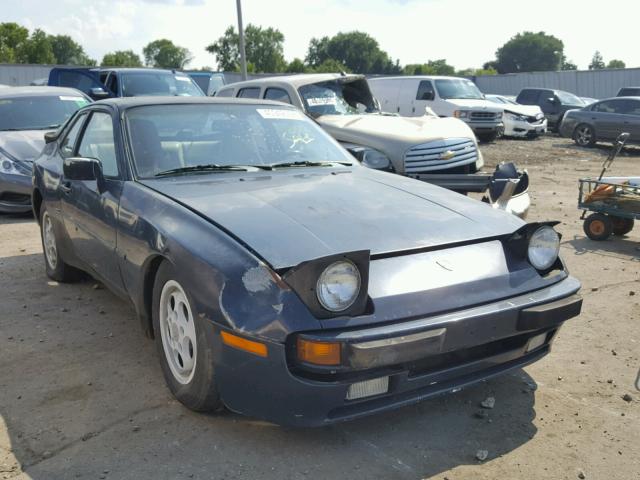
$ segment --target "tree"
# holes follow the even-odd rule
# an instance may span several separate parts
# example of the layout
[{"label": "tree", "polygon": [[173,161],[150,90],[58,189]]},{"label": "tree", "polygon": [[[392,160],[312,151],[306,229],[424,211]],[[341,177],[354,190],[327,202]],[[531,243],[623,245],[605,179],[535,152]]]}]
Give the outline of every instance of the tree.
[{"label": "tree", "polygon": [[598,70],[603,69],[605,68],[605,64],[602,56],[600,52],[596,51],[593,56],[591,62],[588,66],[589,70]]},{"label": "tree", "polygon": [[54,54],[49,36],[42,29],[35,29],[28,39],[18,50],[18,59],[20,63],[41,64],[52,64],[56,63],[56,58]]},{"label": "tree", "polygon": [[68,35],[57,35],[53,36],[49,36],[49,41],[57,64],[74,65],[95,65],[95,60],[90,59],[86,54],[82,46],[76,42]]},{"label": "tree", "polygon": [[486,75],[495,75],[499,72],[492,68],[484,68],[476,69],[472,68],[468,68],[463,70],[457,71],[455,75],[463,77],[474,77]]},{"label": "tree", "polygon": [[312,67],[311,70],[316,73],[335,73],[340,72],[351,73],[351,70],[345,65],[339,61],[335,59],[331,58],[326,58],[322,63],[315,67]]},{"label": "tree", "polygon": [[543,32],[525,32],[517,34],[496,51],[496,59],[495,68],[500,73],[528,72],[539,71],[554,71],[560,68],[563,55],[564,45],[561,40],[552,35],[548,35]]},{"label": "tree", "polygon": [[441,59],[433,61],[431,60],[424,64],[409,64],[404,67],[403,72],[406,75],[455,75],[455,68],[452,66],[447,64],[445,59]]},{"label": "tree", "polygon": [[131,50],[119,50],[121,51],[116,51],[105,54],[102,60],[101,64],[102,66],[117,67],[140,67],[143,65],[140,56],[135,53]]},{"label": "tree", "polygon": [[144,47],[143,50],[146,65],[158,68],[168,68],[183,69],[192,59],[192,55],[188,49],[175,45],[171,40],[165,39],[160,39],[151,42]]},{"label": "tree", "polygon": [[286,70],[287,73],[303,73],[307,71],[307,67],[306,66],[302,60],[298,58],[295,58],[287,65]]},{"label": "tree", "polygon": [[612,69],[622,69],[626,68],[626,65],[624,61],[617,59],[611,59],[607,65],[607,68]]},{"label": "tree", "polygon": [[[251,64],[254,72],[267,72],[271,73],[282,72],[287,68],[287,63],[284,58],[283,51],[284,35],[277,29],[270,27],[266,28],[249,24],[245,28],[245,50],[248,71]],[[230,26],[215,42],[206,47],[206,51],[215,55],[219,70],[228,71],[240,71],[239,36],[234,27]]]},{"label": "tree", "polygon": [[24,45],[28,39],[29,35],[28,29],[12,22],[8,22],[6,23],[0,23],[0,63],[14,63],[18,61],[18,52]]},{"label": "tree", "polygon": [[377,41],[365,32],[354,31],[345,33],[341,32],[332,37],[323,37],[319,39],[314,38],[310,42],[306,59],[310,66],[316,68],[329,59],[337,60],[353,72],[360,73],[400,73],[402,70],[397,61],[393,62],[387,53],[381,50]]},{"label": "tree", "polygon": [[563,53],[561,60],[561,70],[565,71],[572,70],[577,70],[577,65],[572,62],[572,61],[568,60],[566,56]]}]

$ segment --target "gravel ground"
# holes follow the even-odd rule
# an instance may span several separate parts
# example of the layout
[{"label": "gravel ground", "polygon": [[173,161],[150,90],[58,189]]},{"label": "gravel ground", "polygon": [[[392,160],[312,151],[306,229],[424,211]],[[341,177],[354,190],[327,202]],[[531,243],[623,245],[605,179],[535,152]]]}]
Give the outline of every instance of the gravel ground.
[{"label": "gravel ground", "polygon": [[[578,177],[597,175],[608,148],[580,149],[564,138],[548,137],[535,141],[504,140],[483,147],[487,165],[510,159],[530,171],[533,203],[529,220],[558,219],[563,236],[562,253],[573,275],[583,281],[584,313],[562,328],[551,354],[533,366],[465,390],[393,412],[327,428],[294,430],[282,428],[229,413],[206,415],[191,413],[175,401],[165,387],[152,342],[143,338],[131,307],[91,281],[72,285],[57,284],[46,279],[37,227],[31,218],[0,217],[0,287],[5,305],[0,316],[0,478],[48,479],[97,479],[225,479],[248,478],[281,479],[419,479],[423,478],[452,479],[540,478],[559,479],[640,479],[640,393],[632,388],[640,363],[640,226],[628,236],[597,243],[585,239],[576,206]],[[615,162],[613,172],[619,175],[640,175],[640,150],[629,149]],[[479,406],[489,397],[496,399],[492,409]]]}]

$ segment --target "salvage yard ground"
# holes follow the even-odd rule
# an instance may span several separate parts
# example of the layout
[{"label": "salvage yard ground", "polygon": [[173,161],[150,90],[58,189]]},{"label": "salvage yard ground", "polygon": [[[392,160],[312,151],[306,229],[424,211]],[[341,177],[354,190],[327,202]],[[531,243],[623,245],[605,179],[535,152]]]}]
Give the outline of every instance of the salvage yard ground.
[{"label": "salvage yard ground", "polygon": [[[32,218],[0,216],[0,288],[3,304],[0,316],[0,478],[45,480],[82,478],[91,479],[234,479],[241,478],[284,479],[503,479],[526,478],[573,479],[640,479],[640,393],[632,389],[640,363],[640,224],[629,236],[596,243],[585,238],[577,209],[577,178],[597,175],[608,148],[578,149],[571,141],[551,136],[535,141],[502,141],[482,147],[488,165],[511,160],[530,171],[532,204],[529,220],[561,220],[562,252],[572,274],[583,282],[584,312],[561,330],[551,354],[537,364],[451,395],[392,412],[322,429],[286,429],[229,413],[206,415],[189,412],[174,399],[165,386],[153,343],[143,337],[131,307],[92,281],[71,285],[52,283],[45,276],[38,229]],[[629,148],[613,164],[614,175],[639,175],[640,149]],[[496,400],[493,409],[479,406],[489,396]],[[486,461],[476,460],[478,450],[487,450]]]}]

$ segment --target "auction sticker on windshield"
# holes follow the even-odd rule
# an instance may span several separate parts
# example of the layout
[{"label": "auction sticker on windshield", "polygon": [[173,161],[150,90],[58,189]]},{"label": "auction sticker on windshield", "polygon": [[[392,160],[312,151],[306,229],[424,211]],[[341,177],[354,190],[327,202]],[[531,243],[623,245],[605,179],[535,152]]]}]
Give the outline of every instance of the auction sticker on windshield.
[{"label": "auction sticker on windshield", "polygon": [[297,120],[301,120],[304,118],[302,114],[296,110],[286,109],[257,109],[257,111],[263,118],[268,119],[276,119]]},{"label": "auction sticker on windshield", "polygon": [[79,107],[81,107],[88,104],[89,102],[85,99],[81,97],[73,96],[59,96],[60,101],[72,101],[76,103]]},{"label": "auction sticker on windshield", "polygon": [[306,100],[309,106],[332,105],[336,105],[337,101],[336,97],[317,97],[313,98],[307,98]]}]

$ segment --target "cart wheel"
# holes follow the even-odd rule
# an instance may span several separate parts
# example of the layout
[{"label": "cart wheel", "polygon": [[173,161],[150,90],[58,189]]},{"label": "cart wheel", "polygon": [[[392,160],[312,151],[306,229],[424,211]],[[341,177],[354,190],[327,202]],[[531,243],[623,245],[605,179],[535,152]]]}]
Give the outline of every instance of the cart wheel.
[{"label": "cart wheel", "polygon": [[590,239],[598,241],[606,240],[613,232],[613,223],[610,217],[600,213],[593,213],[586,218],[583,225],[584,231],[585,233]]},{"label": "cart wheel", "polygon": [[611,217],[613,234],[617,236],[622,236],[628,234],[633,229],[634,225],[634,218],[624,218],[613,216]]}]

